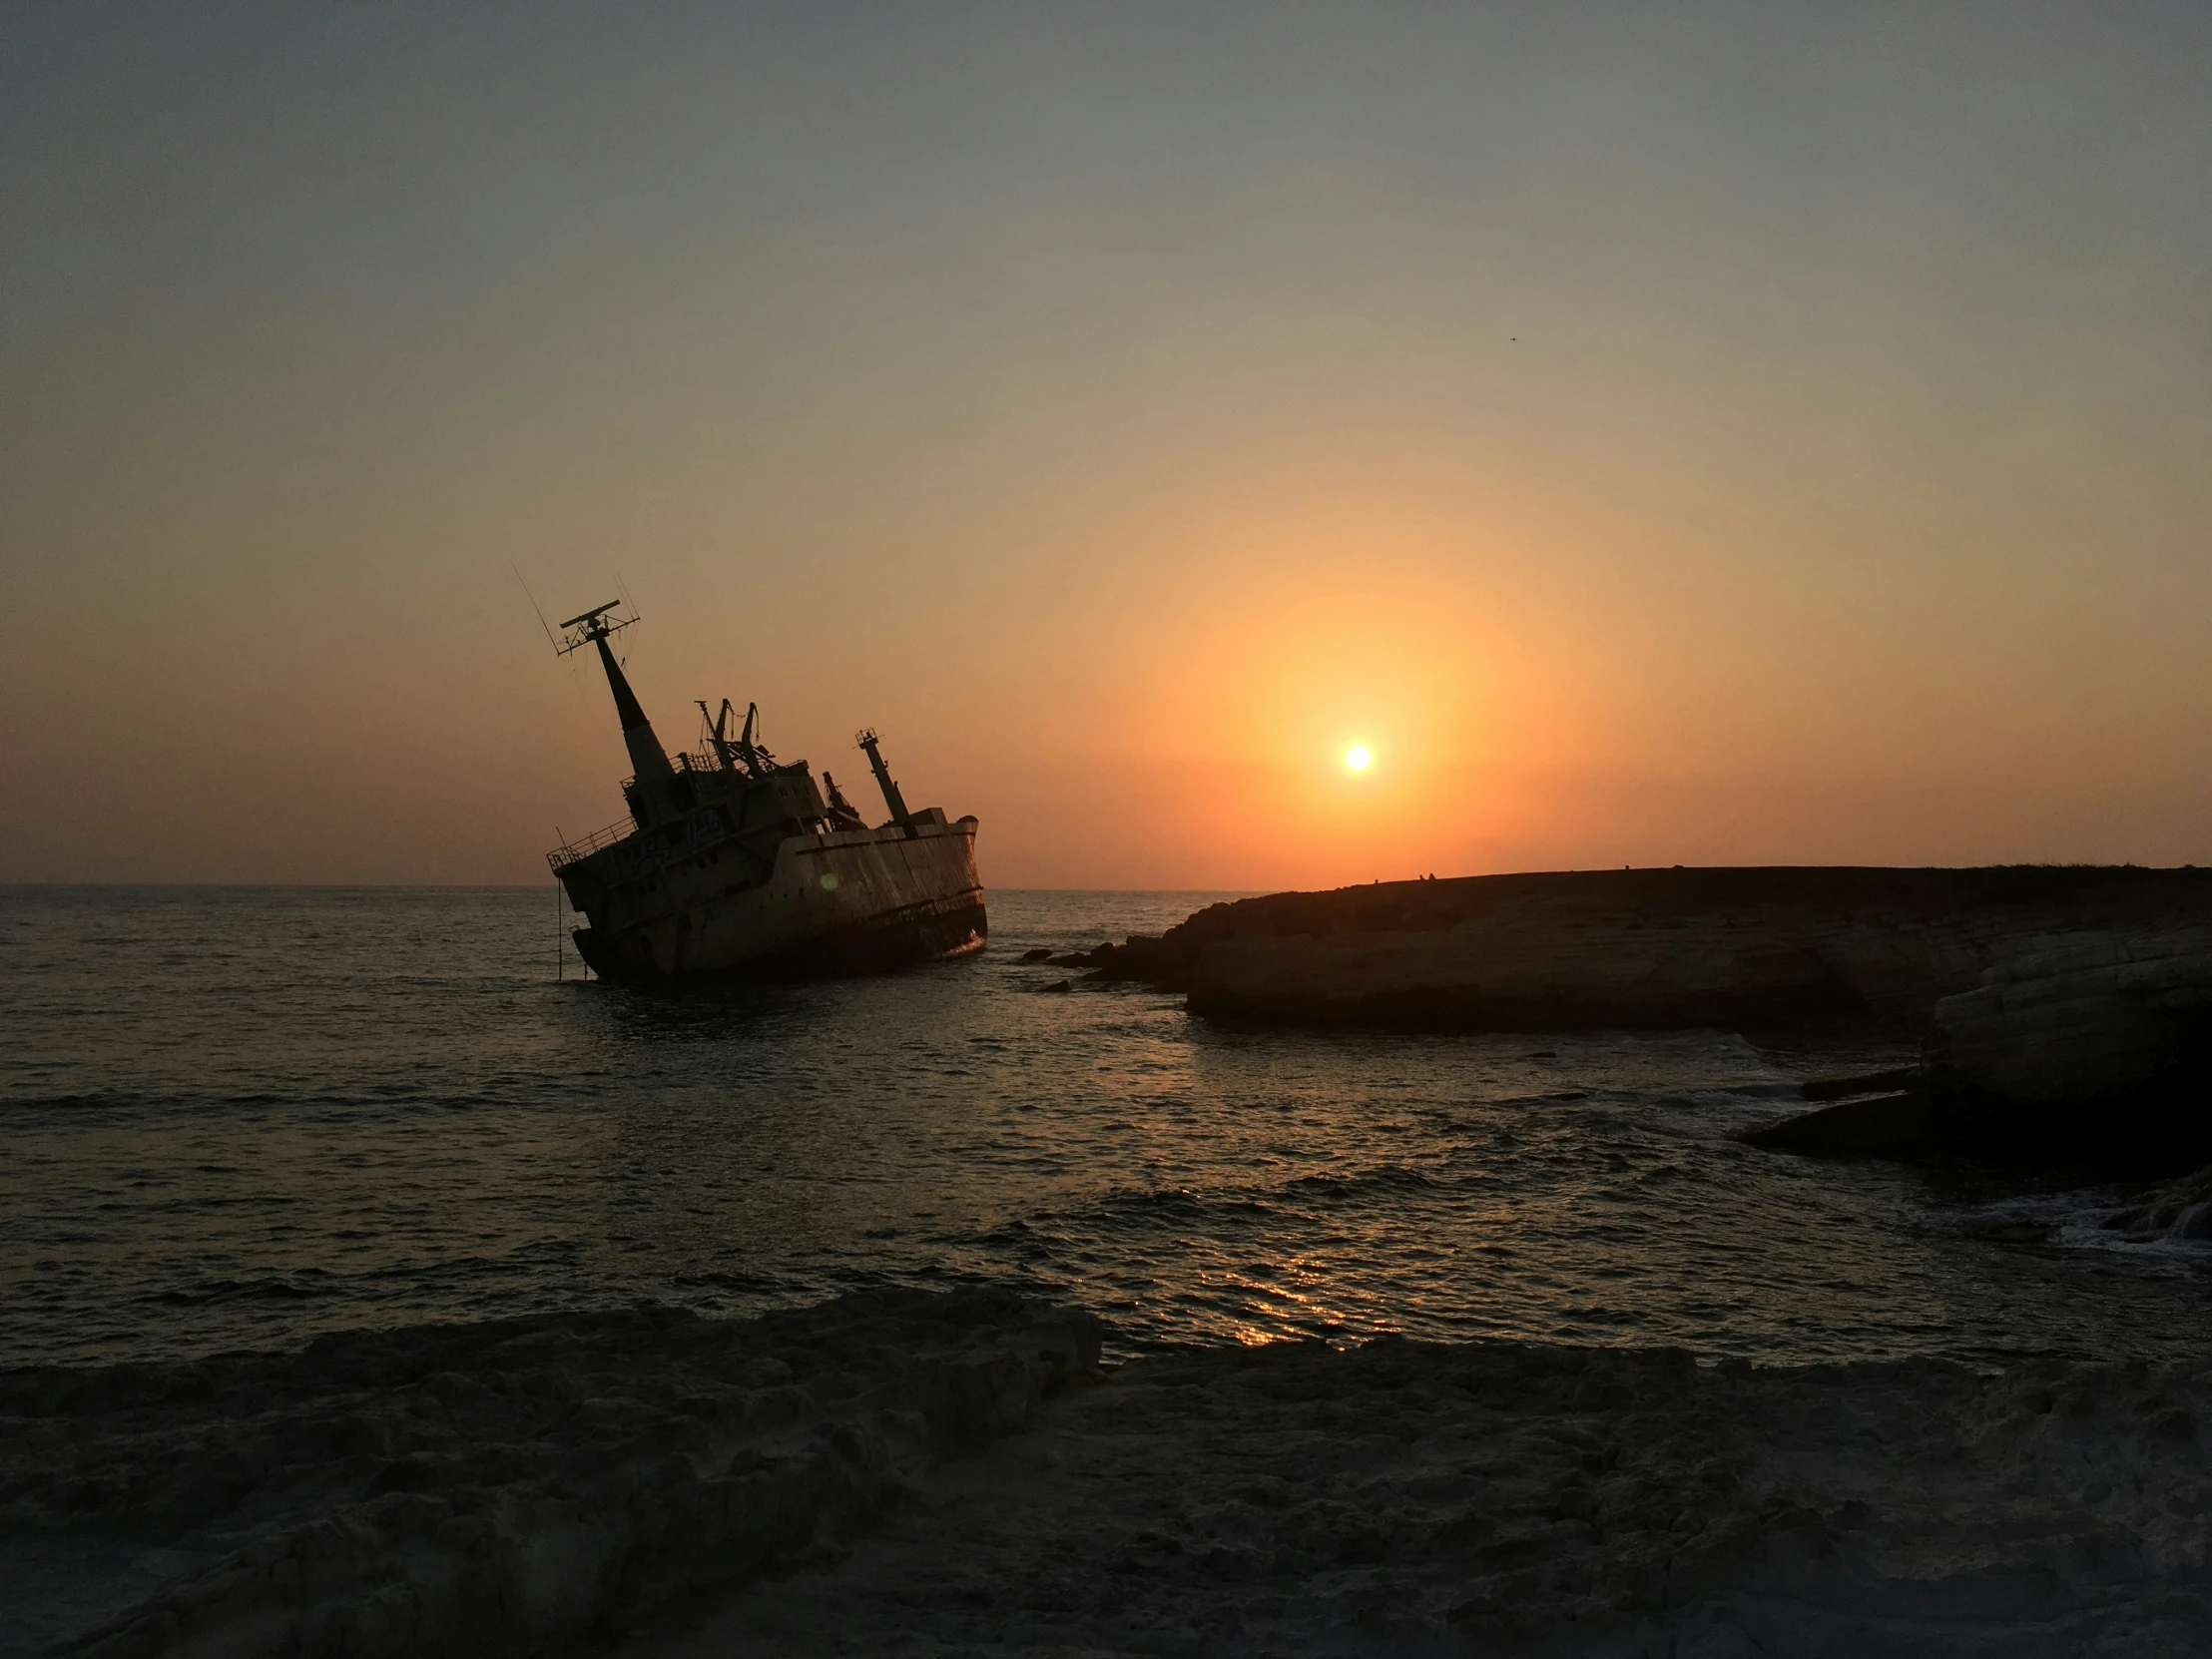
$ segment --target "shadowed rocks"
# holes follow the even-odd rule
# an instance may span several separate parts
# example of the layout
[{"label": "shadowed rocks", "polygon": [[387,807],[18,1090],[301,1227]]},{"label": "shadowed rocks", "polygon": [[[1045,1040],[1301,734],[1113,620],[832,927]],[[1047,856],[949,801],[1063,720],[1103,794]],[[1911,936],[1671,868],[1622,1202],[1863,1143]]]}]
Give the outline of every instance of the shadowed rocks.
[{"label": "shadowed rocks", "polygon": [[1923,1065],[1915,1072],[1808,1084],[1806,1098],[1841,1098],[1842,1103],[1749,1132],[1742,1139],[1772,1149],[1821,1154],[1910,1156],[1946,1148],[2029,1157],[2197,1160],[2212,1154],[2212,929],[2151,924],[2128,930],[2097,929],[2011,940],[1975,987],[1936,1002]]},{"label": "shadowed rocks", "polygon": [[996,1292],[871,1294],[749,1321],[710,1321],[665,1309],[353,1334],[316,1341],[302,1353],[97,1369],[32,1369],[0,1375],[0,1649],[115,1658],[169,1652],[377,1656],[558,1652],[617,1633],[675,1596],[820,1559],[896,1507],[934,1463],[1021,1424],[1044,1396],[1098,1365],[1096,1322]]},{"label": "shadowed rocks", "polygon": [[1348,1353],[1310,1342],[1239,1351],[1154,1351],[1049,1403],[1025,1430],[934,1476],[925,1497],[838,1561],[745,1588],[700,1619],[646,1633],[622,1651],[635,1659],[811,1659],[881,1654],[1223,1655],[1230,1659],[1341,1659],[1347,1655],[1850,1655],[1854,1659],[2038,1659],[2201,1651],[2212,1634],[2203,1507],[2212,1489],[2202,1432],[2212,1393],[2203,1363],[2155,1366],[2035,1360],[1977,1369],[1922,1360],[1784,1369],[1699,1364],[1682,1351],[1381,1341]]},{"label": "shadowed rocks", "polygon": [[2099,930],[2024,939],[1984,975],[1979,986],[1936,1003],[1926,1068],[1930,1081],[1961,1115],[2017,1125],[2076,1121],[2096,1112],[2117,1113],[2144,1131],[2205,1146],[2212,1065],[2212,927],[2167,925],[2124,930]]},{"label": "shadowed rocks", "polygon": [[1908,1156],[1939,1150],[1946,1142],[1940,1110],[1926,1092],[1909,1089],[1848,1101],[1745,1132],[1739,1138],[1747,1143],[1771,1150],[1830,1156]]}]

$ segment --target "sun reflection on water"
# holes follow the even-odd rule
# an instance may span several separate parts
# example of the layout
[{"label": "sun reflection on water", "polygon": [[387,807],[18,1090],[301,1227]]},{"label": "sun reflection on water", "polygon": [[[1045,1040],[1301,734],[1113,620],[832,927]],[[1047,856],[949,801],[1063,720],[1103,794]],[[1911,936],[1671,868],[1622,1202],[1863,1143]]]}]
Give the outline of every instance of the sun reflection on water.
[{"label": "sun reflection on water", "polygon": [[732,1314],[879,1283],[1010,1282],[1096,1310],[1128,1341],[1358,1341],[1376,1335],[1662,1343],[1775,1359],[2042,1348],[2142,1352],[2148,1333],[2191,1331],[2203,1281],[2189,1267],[2125,1277],[2072,1256],[2004,1251],[1930,1223],[1954,1197],[1931,1177],[1893,1166],[1808,1166],[1736,1144],[1820,1058],[1771,1059],[1731,1035],[1434,1038],[1242,1032],[1192,1021],[1174,996],[1131,987],[1037,994],[1067,971],[1017,957],[1168,925],[1208,895],[993,894],[994,948],[981,959],[884,979],[652,997],[538,974],[545,910],[539,893],[139,897],[9,896],[15,950],[0,971],[17,1043],[0,1052],[0,1204],[11,1219],[1,1360],[169,1353],[297,1342],[322,1329],[656,1300]]}]

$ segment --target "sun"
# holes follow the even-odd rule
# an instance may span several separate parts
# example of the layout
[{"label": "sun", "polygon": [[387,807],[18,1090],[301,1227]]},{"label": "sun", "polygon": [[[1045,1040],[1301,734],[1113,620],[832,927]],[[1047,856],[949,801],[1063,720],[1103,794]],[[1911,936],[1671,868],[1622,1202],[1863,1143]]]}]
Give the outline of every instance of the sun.
[{"label": "sun", "polygon": [[1355,744],[1348,749],[1344,757],[1346,766],[1354,772],[1363,772],[1369,768],[1373,760],[1373,755],[1369,747],[1363,744]]}]

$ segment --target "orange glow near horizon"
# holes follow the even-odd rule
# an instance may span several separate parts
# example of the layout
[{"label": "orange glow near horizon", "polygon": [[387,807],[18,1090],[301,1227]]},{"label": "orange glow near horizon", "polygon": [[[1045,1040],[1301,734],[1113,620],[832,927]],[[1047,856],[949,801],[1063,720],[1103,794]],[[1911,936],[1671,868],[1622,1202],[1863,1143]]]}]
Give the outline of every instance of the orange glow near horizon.
[{"label": "orange glow near horizon", "polygon": [[674,37],[583,17],[520,41],[423,15],[269,16],[104,30],[60,8],[13,64],[9,373],[0,389],[13,638],[0,660],[0,880],[542,882],[556,833],[617,821],[628,757],[592,665],[553,659],[517,573],[553,617],[634,594],[626,670],[668,748],[692,741],[695,698],[759,702],[775,752],[868,789],[850,734],[876,725],[907,801],[977,818],[987,886],[1274,889],[1426,873],[1664,863],[2212,862],[2212,697],[2198,621],[2212,608],[2212,407],[2200,241],[2212,125],[2183,119],[2212,46],[2158,24],[1934,22],[1911,53],[1884,22],[1677,15],[1624,28],[1543,9],[1262,17],[1037,9],[1024,25],[915,23],[882,51],[819,8],[704,11]]},{"label": "orange glow near horizon", "polygon": [[1257,513],[1242,526],[1209,525],[1186,532],[1203,556],[1171,558],[1177,575],[1116,626],[1127,640],[1099,697],[1132,703],[1123,767],[1145,780],[1127,815],[1089,813],[1069,829],[1105,856],[1142,839],[1166,867],[1187,869],[1198,884],[1311,885],[1461,864],[1469,838],[1497,833],[1509,815],[1513,792],[1498,783],[1498,767],[1528,743],[1558,747],[1563,729],[1542,707],[1547,669],[1526,660],[1536,627],[1499,628],[1519,601],[1510,580],[1489,583],[1486,599],[1436,527],[1395,522],[1379,508],[1308,509],[1294,525]]}]

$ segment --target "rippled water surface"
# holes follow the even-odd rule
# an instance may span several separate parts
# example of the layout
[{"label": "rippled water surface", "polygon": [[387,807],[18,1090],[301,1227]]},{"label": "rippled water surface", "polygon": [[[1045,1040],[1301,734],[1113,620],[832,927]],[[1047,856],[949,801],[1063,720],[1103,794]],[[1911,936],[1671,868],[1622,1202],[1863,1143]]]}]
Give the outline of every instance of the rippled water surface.
[{"label": "rippled water surface", "polygon": [[1887,1053],[1765,1053],[1726,1033],[1428,1038],[1258,1033],[1210,1028],[1144,988],[1043,990],[1066,971],[1018,963],[1021,951],[1161,930],[1210,894],[996,892],[992,945],[983,957],[880,979],[665,996],[555,978],[550,889],[0,889],[0,1364],[291,1344],[325,1328],[655,1300],[735,1312],[883,1280],[1023,1280],[1085,1302],[1133,1336],[1211,1341],[1378,1333],[1668,1343],[1766,1358],[2046,1350],[2146,1354],[2198,1345],[2209,1279],[2199,1253],[2102,1249],[2080,1221],[2111,1195],[1874,1163],[1816,1163],[1744,1149],[1728,1132],[1790,1109],[1793,1077],[1890,1062]]}]

